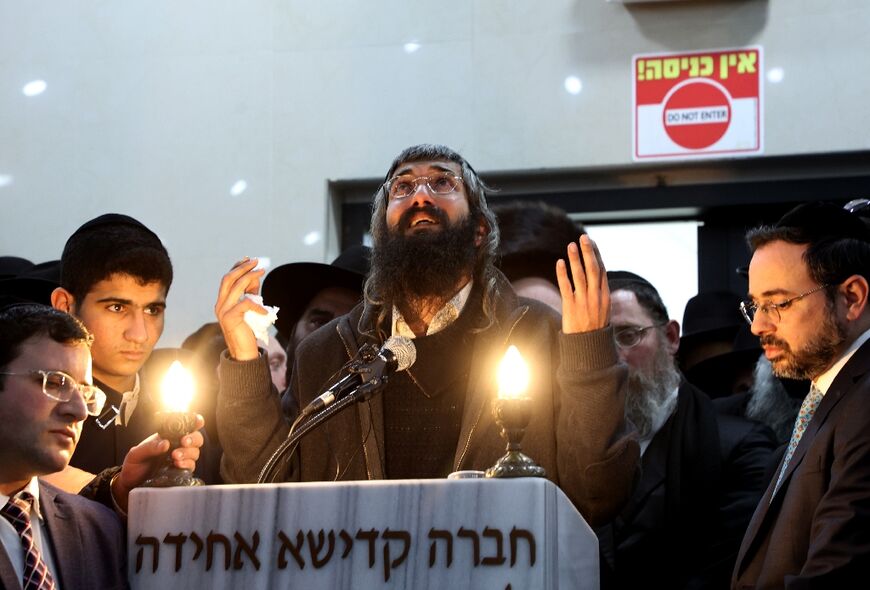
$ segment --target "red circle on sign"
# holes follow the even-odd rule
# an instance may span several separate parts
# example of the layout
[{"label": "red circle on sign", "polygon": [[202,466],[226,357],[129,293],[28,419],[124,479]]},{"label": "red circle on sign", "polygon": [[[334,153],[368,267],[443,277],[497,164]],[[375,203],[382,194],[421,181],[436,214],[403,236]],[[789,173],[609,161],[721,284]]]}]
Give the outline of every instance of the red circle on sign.
[{"label": "red circle on sign", "polygon": [[690,79],[676,86],[665,99],[662,118],[666,133],[676,144],[688,149],[701,149],[709,147],[721,139],[730,125],[732,112],[730,97],[725,89],[709,80],[699,79]]}]

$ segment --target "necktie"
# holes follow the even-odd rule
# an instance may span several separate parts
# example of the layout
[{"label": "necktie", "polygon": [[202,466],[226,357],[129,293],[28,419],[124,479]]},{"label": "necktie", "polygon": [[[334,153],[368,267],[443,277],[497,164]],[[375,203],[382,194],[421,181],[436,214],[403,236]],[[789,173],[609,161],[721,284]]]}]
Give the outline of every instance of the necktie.
[{"label": "necktie", "polygon": [[775,495],[780,486],[785,472],[797,446],[824,395],[822,391],[813,384],[808,395],[804,398],[794,425],[793,432],[784,457],[782,466],[772,494],[771,499]]},{"label": "necktie", "polygon": [[6,505],[0,510],[0,514],[10,522],[19,534],[24,554],[23,590],[55,590],[56,586],[53,578],[39,552],[33,538],[29,513],[34,497],[28,492],[24,491],[10,498]]}]

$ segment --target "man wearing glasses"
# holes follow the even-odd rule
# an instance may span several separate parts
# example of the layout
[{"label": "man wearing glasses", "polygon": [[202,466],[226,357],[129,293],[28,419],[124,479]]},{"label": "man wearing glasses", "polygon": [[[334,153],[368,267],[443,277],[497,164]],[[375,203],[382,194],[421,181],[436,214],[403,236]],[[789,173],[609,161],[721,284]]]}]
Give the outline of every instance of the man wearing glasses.
[{"label": "man wearing glasses", "polygon": [[[528,394],[535,402],[522,447],[565,492],[589,522],[600,523],[612,517],[629,496],[637,468],[638,444],[624,429],[622,388],[626,368],[618,364],[609,317],[609,295],[600,256],[587,235],[567,245],[568,261],[554,265],[561,291],[563,316],[537,301],[519,299],[495,265],[499,229],[486,201],[487,187],[464,158],[445,146],[420,145],[406,149],[394,161],[375,195],[371,224],[373,240],[372,260],[363,303],[309,335],[299,346],[289,391],[303,408],[343,374],[342,367],[367,343],[379,348],[392,335],[413,339],[417,352],[415,365],[392,376],[382,394],[339,414],[302,440],[298,456],[283,477],[306,481],[443,478],[453,471],[489,468],[505,451],[490,409],[496,390],[496,366],[510,344],[515,344],[535,374]],[[225,451],[221,474],[231,483],[252,482],[288,432],[276,395],[271,393],[268,366],[243,318],[244,311],[266,312],[242,294],[257,292],[261,275],[254,260],[244,260],[223,277],[215,309],[227,342],[229,355],[222,358],[218,424]]]},{"label": "man wearing glasses", "polygon": [[870,264],[870,231],[858,215],[826,202],[798,206],[773,225],[751,230],[747,236],[753,254],[749,269],[749,299],[740,306],[777,376],[812,381],[797,417],[788,446],[746,532],[732,578],[732,587],[842,588],[865,587],[870,576],[870,347],[870,310],[868,304]]},{"label": "man wearing glasses", "polygon": [[[74,453],[84,419],[99,414],[106,397],[92,382],[90,347],[93,338],[81,323],[67,314],[39,304],[18,304],[0,310],[0,486],[0,587],[33,590],[111,588],[126,588],[125,535],[120,520],[113,511],[93,501],[61,491],[38,477],[63,470]],[[131,449],[117,473],[106,485],[108,497],[100,499],[122,514],[126,508],[128,491],[150,476],[154,459],[167,452],[170,444],[154,435]],[[201,433],[194,433],[182,441],[182,447],[172,452],[175,466],[193,470],[202,442]]]},{"label": "man wearing glasses", "polygon": [[718,588],[727,587],[742,536],[766,484],[771,458],[777,442],[769,428],[744,418],[719,414],[708,396],[688,382],[677,369],[675,357],[680,343],[680,323],[670,318],[658,291],[644,278],[627,271],[607,272],[611,290],[612,320],[619,357],[629,366],[625,413],[639,431],[642,454],[642,476],[627,506],[609,526],[598,530],[602,554],[611,571],[602,574],[602,588]]}]

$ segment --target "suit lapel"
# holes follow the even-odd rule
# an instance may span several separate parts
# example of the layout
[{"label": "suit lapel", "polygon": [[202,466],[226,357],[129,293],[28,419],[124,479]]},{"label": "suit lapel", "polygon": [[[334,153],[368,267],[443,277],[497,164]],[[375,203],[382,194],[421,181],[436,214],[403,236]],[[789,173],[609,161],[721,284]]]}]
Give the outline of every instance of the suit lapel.
[{"label": "suit lapel", "polygon": [[82,581],[79,577],[82,569],[78,566],[82,561],[81,537],[78,524],[71,509],[57,489],[46,484],[40,480],[40,508],[43,514],[47,532],[50,539],[54,553],[54,562],[57,569],[61,587],[70,588],[82,587]]},{"label": "suit lapel", "polygon": [[5,551],[0,550],[0,587],[9,590],[21,590],[21,581],[18,577]]}]

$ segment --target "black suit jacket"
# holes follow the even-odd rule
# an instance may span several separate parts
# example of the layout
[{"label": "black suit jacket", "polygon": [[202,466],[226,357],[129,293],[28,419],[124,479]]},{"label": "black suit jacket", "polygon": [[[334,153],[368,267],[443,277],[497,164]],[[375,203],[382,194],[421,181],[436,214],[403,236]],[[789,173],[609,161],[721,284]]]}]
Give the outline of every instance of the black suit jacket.
[{"label": "black suit jacket", "polygon": [[866,588],[870,582],[870,342],[863,345],[840,371],[820,404],[791,459],[780,488],[771,501],[774,477],[756,510],[742,543],[732,579],[732,588]]},{"label": "black suit jacket", "polygon": [[602,573],[602,588],[727,588],[741,538],[766,484],[765,475],[770,456],[776,446],[773,434],[766,426],[743,418],[718,414],[708,396],[684,380],[679,388],[676,411],[654,437],[642,458],[643,474],[629,502],[609,529],[598,531],[606,564]]},{"label": "black suit jacket", "polygon": [[[53,549],[60,587],[66,590],[107,590],[128,588],[126,573],[126,536],[121,522],[113,512],[100,504],[62,491],[40,480],[40,505],[49,539]],[[5,590],[21,590],[21,581],[17,577],[5,551],[0,550],[0,583]]]}]

